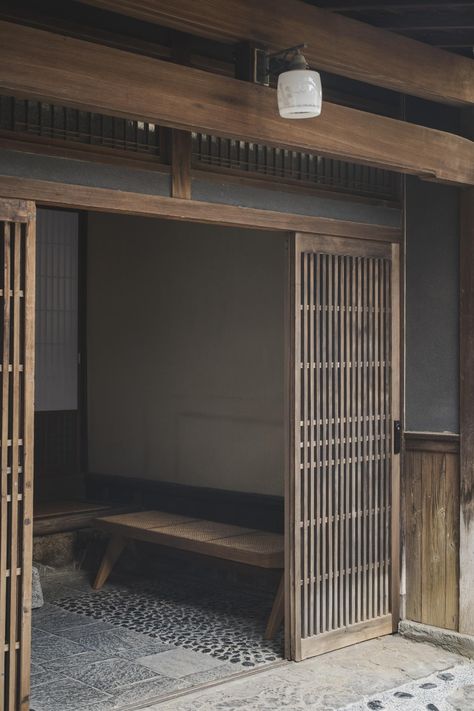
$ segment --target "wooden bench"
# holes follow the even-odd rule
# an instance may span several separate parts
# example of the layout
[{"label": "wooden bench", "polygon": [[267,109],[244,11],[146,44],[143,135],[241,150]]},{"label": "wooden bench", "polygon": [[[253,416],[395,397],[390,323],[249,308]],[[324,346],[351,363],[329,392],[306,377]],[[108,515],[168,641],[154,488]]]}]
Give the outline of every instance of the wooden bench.
[{"label": "wooden bench", "polygon": [[[135,540],[153,543],[268,569],[284,569],[284,541],[282,535],[158,511],[146,511],[96,518],[93,525],[111,536],[93,585],[94,590],[100,589],[105,583],[128,541]],[[274,637],[283,619],[284,602],[283,597],[283,575],[282,575],[265,632],[265,638],[270,639]]]}]

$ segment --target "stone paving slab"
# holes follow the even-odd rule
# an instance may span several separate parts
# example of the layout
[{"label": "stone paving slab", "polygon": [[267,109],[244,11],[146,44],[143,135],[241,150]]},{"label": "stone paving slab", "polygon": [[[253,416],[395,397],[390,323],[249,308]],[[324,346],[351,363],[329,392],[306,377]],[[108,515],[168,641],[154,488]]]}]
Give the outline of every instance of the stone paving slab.
[{"label": "stone paving slab", "polygon": [[[398,689],[416,688],[422,697],[422,704],[428,696],[425,692],[434,691],[434,687],[420,689],[422,683],[448,670],[457,669],[455,678],[469,679],[474,672],[474,666],[461,657],[431,645],[412,642],[394,635],[362,643],[297,664],[292,663],[274,670],[270,670],[170,701],[146,707],[143,711],[230,711],[335,711],[341,709],[398,709],[408,709],[407,698],[394,697],[393,692]],[[433,702],[427,701],[423,707],[416,699],[410,711],[446,711],[444,707],[439,707]],[[449,680],[438,679],[437,688],[455,693],[459,687]],[[467,706],[460,711],[474,711],[474,707]],[[455,707],[446,707],[453,711]]]}]

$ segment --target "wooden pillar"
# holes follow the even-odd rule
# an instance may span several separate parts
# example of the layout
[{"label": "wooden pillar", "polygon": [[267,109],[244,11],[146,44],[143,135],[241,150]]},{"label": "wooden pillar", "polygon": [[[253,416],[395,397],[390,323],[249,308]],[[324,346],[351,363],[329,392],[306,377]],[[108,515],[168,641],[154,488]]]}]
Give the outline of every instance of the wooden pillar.
[{"label": "wooden pillar", "polygon": [[474,187],[461,191],[460,206],[460,367],[460,587],[459,610],[459,629],[461,633],[474,634],[474,359]]},{"label": "wooden pillar", "polygon": [[192,137],[190,132],[174,129],[171,132],[171,181],[172,179],[171,191],[172,197],[188,199],[191,199],[191,167]]}]

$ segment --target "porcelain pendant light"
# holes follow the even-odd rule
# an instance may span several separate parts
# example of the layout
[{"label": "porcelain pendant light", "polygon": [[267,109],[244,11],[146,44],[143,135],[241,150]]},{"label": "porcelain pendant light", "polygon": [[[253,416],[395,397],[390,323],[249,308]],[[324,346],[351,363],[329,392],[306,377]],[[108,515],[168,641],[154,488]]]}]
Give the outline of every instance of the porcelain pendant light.
[{"label": "porcelain pendant light", "polygon": [[278,108],[281,117],[288,119],[300,119],[317,117],[321,114],[322,102],[322,89],[320,76],[318,72],[309,69],[304,56],[298,51],[287,70],[279,75],[277,88]]}]

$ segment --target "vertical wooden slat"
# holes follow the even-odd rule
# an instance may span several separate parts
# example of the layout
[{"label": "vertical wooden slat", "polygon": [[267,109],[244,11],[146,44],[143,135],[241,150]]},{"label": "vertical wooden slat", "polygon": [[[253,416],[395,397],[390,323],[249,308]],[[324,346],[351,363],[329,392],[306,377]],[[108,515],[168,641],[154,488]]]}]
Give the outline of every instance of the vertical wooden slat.
[{"label": "vertical wooden slat", "polygon": [[333,315],[332,309],[333,305],[334,255],[327,255],[327,262],[328,280],[327,303],[328,322],[327,339],[327,359],[325,365],[328,374],[327,405],[328,433],[328,462],[325,473],[327,492],[327,527],[328,535],[327,544],[328,566],[328,582],[327,589],[328,603],[327,622],[329,630],[333,629],[333,606],[334,602],[333,565],[333,478],[334,474],[333,459],[333,418],[334,414],[333,407]]},{"label": "vertical wooden slat", "polygon": [[318,430],[316,421],[315,398],[315,369],[317,364],[315,356],[316,352],[315,345],[315,322],[316,318],[315,307],[315,280],[314,255],[310,254],[309,259],[309,272],[308,276],[309,292],[308,314],[309,320],[309,361],[310,365],[308,398],[309,412],[309,440],[310,444],[309,461],[309,489],[308,493],[309,499],[309,584],[310,588],[309,595],[309,634],[314,636],[315,632],[314,616],[315,608],[315,584],[314,580],[315,568],[315,479],[316,475],[315,460],[315,450]]},{"label": "vertical wooden slat", "polygon": [[302,277],[301,284],[302,296],[301,300],[302,306],[302,324],[303,336],[301,365],[303,386],[302,390],[303,406],[303,411],[302,415],[303,423],[302,454],[301,487],[302,492],[300,512],[300,519],[302,524],[303,548],[303,602],[302,606],[303,618],[303,636],[308,636],[309,605],[308,586],[309,579],[308,562],[308,540],[309,524],[307,515],[308,497],[308,484],[310,473],[308,469],[310,437],[308,434],[311,430],[309,421],[310,415],[308,408],[308,395],[309,371],[311,367],[311,361],[308,357],[308,315],[309,311],[308,300],[308,254],[302,254]]},{"label": "vertical wooden slat", "polygon": [[323,553],[321,532],[322,528],[322,522],[321,471],[321,463],[323,447],[322,427],[321,392],[322,375],[321,362],[317,355],[320,351],[319,346],[322,337],[321,286],[322,279],[320,254],[315,254],[314,258],[315,264],[315,310],[316,324],[314,345],[315,351],[314,355],[315,367],[315,427],[317,442],[315,461],[315,479],[314,494],[316,498],[316,523],[315,528],[316,552],[315,621],[316,625],[315,634],[319,634],[322,630],[321,609],[321,573],[322,569],[321,565]]},{"label": "vertical wooden slat", "polygon": [[9,702],[12,708],[16,708],[17,702],[17,654],[16,649],[18,616],[19,611],[18,598],[18,579],[16,573],[18,566],[18,539],[19,535],[18,520],[19,469],[20,407],[21,396],[20,385],[20,328],[21,324],[20,303],[20,281],[22,257],[21,242],[21,232],[22,226],[15,222],[12,242],[13,250],[13,281],[12,285],[13,299],[12,387],[11,473],[10,496],[10,529],[9,533],[11,542],[10,565],[10,599],[9,603],[10,617],[9,644]]},{"label": "vertical wooden slat", "polygon": [[352,443],[351,448],[351,512],[352,516],[351,525],[351,563],[352,567],[350,580],[352,592],[351,599],[351,622],[355,623],[356,618],[357,582],[356,568],[357,564],[357,529],[358,511],[356,477],[357,465],[356,459],[358,450],[357,441],[357,415],[358,411],[357,402],[357,333],[356,329],[357,325],[356,299],[357,295],[357,260],[352,257],[351,274],[351,324],[350,328],[351,334],[351,387],[350,410],[351,423],[350,434]]},{"label": "vertical wooden slat", "polygon": [[25,283],[24,287],[25,299],[24,353],[24,390],[23,473],[23,539],[22,562],[22,618],[20,648],[20,711],[27,711],[29,706],[30,682],[31,615],[32,579],[33,515],[33,471],[34,431],[35,333],[35,286],[36,264],[36,219],[32,216],[26,226]]},{"label": "vertical wooden slat", "polygon": [[8,691],[5,677],[9,653],[5,653],[5,648],[8,643],[7,615],[8,614],[7,599],[8,511],[8,459],[9,417],[10,406],[9,397],[9,385],[10,375],[9,371],[10,357],[10,329],[11,307],[10,291],[11,287],[11,224],[7,221],[3,226],[3,331],[2,338],[3,344],[2,367],[2,412],[1,435],[1,498],[0,521],[0,665],[1,674],[0,693],[0,708],[5,709],[8,702]]},{"label": "vertical wooden slat", "polygon": [[[392,627],[394,631],[398,630],[400,603],[400,455],[393,456],[393,440],[391,436],[389,452],[390,460],[390,477],[392,509],[390,518],[391,534],[391,588],[390,593],[391,603]],[[391,326],[390,330],[391,342],[390,352],[391,356],[391,373],[399,373],[400,369],[400,246],[393,244],[392,248],[391,271],[391,279],[388,279],[391,296],[390,302],[391,308]],[[393,431],[393,422],[400,419],[400,382],[398,378],[391,376],[391,401],[390,406],[391,416],[391,434]]]},{"label": "vertical wooden slat", "polygon": [[327,631],[327,549],[328,538],[327,533],[328,529],[327,488],[327,479],[326,474],[328,467],[326,463],[329,459],[329,449],[327,445],[328,433],[328,428],[327,363],[327,322],[328,318],[327,303],[327,269],[328,259],[327,255],[320,255],[322,277],[321,316],[322,320],[321,339],[321,352],[322,386],[320,395],[321,401],[322,436],[323,445],[322,450],[322,460],[318,468],[319,476],[321,480],[321,498],[322,502],[321,523],[322,578],[321,587],[321,632]]}]

